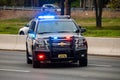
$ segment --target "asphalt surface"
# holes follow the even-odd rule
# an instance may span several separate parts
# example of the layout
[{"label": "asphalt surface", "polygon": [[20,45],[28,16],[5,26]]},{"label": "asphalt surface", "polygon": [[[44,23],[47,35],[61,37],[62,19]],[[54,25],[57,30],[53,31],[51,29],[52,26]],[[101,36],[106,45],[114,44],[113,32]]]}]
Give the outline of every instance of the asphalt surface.
[{"label": "asphalt surface", "polygon": [[78,67],[77,64],[48,64],[43,66],[43,67],[35,69],[31,67],[33,66],[29,64],[26,64],[25,52],[15,51],[0,51],[0,80],[120,80],[120,57],[112,57],[94,56],[90,56],[88,57],[89,61],[88,67]]}]

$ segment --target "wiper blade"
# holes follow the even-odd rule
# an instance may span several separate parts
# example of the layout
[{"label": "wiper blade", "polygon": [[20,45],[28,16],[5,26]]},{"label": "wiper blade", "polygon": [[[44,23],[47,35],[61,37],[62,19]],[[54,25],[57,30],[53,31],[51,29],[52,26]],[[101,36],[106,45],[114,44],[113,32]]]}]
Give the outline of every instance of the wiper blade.
[{"label": "wiper blade", "polygon": [[51,33],[53,32],[41,32],[39,33],[37,34],[42,34]]},{"label": "wiper blade", "polygon": [[71,33],[71,31],[59,31],[56,33]]}]

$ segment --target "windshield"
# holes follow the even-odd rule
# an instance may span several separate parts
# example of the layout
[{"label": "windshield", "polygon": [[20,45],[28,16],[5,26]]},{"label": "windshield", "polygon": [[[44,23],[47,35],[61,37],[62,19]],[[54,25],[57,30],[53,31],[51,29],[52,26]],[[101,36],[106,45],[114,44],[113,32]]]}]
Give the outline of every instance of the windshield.
[{"label": "windshield", "polygon": [[78,29],[77,28],[74,22],[70,21],[41,21],[43,22],[39,22],[38,25],[37,32],[38,34],[47,33],[65,33],[68,32],[66,33],[70,32],[74,32]]},{"label": "windshield", "polygon": [[60,8],[56,5],[50,4],[46,4],[44,5],[43,6],[43,7],[50,8]]}]

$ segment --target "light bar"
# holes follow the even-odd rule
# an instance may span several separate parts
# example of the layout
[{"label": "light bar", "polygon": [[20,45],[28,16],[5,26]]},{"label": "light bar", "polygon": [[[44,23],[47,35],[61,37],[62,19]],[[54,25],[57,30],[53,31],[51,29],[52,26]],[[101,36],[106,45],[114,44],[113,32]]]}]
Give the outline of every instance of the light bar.
[{"label": "light bar", "polygon": [[54,40],[55,38],[55,40],[59,38],[57,37],[53,37]]},{"label": "light bar", "polygon": [[32,33],[28,34],[31,35],[29,36],[33,38],[31,39],[35,39],[36,38],[36,34]]},{"label": "light bar", "polygon": [[47,15],[45,16],[38,16],[38,19],[70,19],[70,16],[68,15],[59,15],[55,16],[51,15]]},{"label": "light bar", "polygon": [[54,16],[38,16],[39,19],[54,19],[56,17]]},{"label": "light bar", "polygon": [[70,19],[70,16],[68,15],[59,15],[57,16],[56,17],[56,18],[61,19]]},{"label": "light bar", "polygon": [[67,40],[71,40],[71,37],[69,36],[66,37]]}]

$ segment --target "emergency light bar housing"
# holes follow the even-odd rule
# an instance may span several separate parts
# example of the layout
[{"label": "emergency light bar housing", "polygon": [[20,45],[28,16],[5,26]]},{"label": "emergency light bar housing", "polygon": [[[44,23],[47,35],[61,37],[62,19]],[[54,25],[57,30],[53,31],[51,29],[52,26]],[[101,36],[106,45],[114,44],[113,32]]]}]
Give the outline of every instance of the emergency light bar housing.
[{"label": "emergency light bar housing", "polygon": [[38,19],[70,19],[70,16],[68,15],[63,15],[65,16],[61,15],[54,16],[52,15],[46,15],[44,16],[38,16]]}]

